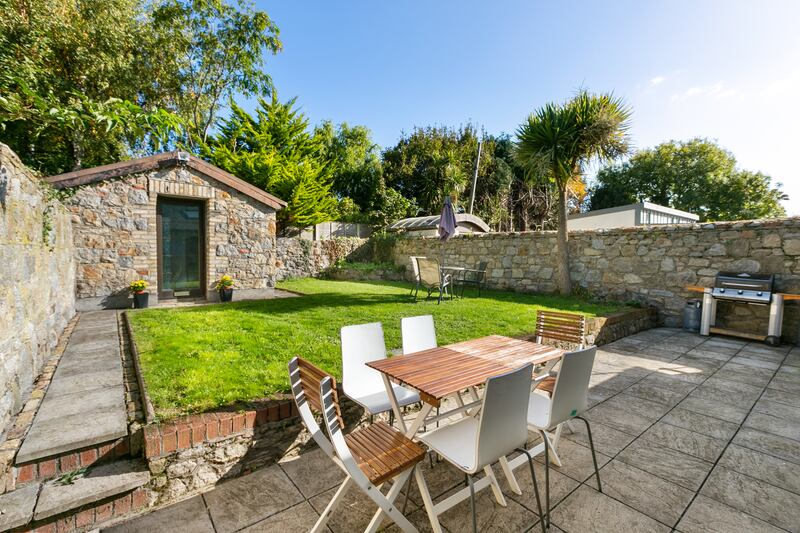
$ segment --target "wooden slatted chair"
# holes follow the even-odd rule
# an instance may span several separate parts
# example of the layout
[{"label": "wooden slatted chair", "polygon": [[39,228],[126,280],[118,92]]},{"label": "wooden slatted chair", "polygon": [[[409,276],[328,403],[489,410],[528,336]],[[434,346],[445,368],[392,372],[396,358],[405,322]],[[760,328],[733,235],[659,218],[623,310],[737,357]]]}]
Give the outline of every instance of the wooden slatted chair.
[{"label": "wooden slatted chair", "polygon": [[[585,348],[586,320],[584,315],[578,314],[538,310],[537,314],[535,334],[535,342],[540,343],[547,341],[566,342],[575,346],[579,350]],[[553,369],[559,360],[555,360],[542,370],[535,381],[535,390],[552,397],[557,378],[557,372]],[[561,462],[556,451],[564,425],[559,424],[549,443],[551,461],[561,467]]]},{"label": "wooden slatted chair", "polygon": [[[317,444],[346,474],[346,478],[324,510],[311,531],[315,533],[327,530],[326,525],[330,516],[343,499],[347,491],[354,483],[380,507],[366,529],[369,533],[376,531],[387,514],[403,531],[414,532],[418,531],[395,506],[394,502],[419,461],[425,457],[425,450],[396,429],[381,421],[344,435],[344,427],[334,378],[314,365],[297,356],[288,363],[292,390],[301,418]],[[322,413],[328,435],[322,431],[313,413]],[[380,485],[392,479],[394,484],[385,496],[380,490]]]}]

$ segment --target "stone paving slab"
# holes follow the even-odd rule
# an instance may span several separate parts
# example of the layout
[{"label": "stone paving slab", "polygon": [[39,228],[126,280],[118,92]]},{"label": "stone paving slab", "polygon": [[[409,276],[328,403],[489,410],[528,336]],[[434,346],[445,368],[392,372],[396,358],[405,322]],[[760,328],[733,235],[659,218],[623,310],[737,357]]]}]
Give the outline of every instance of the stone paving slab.
[{"label": "stone paving slab", "polygon": [[31,484],[22,488],[0,496],[0,531],[5,531],[22,526],[28,523],[33,515],[34,507],[36,503],[38,493],[40,488],[40,484]]},{"label": "stone paving slab", "polygon": [[51,480],[44,484],[34,513],[34,520],[40,520],[75,509],[83,505],[109,498],[116,495],[131,491],[147,483],[150,478],[150,474],[145,465],[136,461],[117,461],[109,464],[92,467],[85,476],[74,480],[72,484],[63,485]]},{"label": "stone paving slab", "polygon": [[110,533],[173,533],[180,531],[186,533],[214,533],[214,528],[205,506],[202,496],[192,498],[134,520],[103,530]]},{"label": "stone paving slab", "polygon": [[[772,348],[735,339],[703,336],[661,327],[602,347],[591,379],[589,417],[598,453],[604,492],[597,490],[585,426],[577,420],[563,434],[557,449],[564,466],[551,466],[551,532],[667,532],[800,531],[800,416],[800,349]],[[281,462],[278,466],[225,483],[204,496],[205,508],[193,503],[199,531],[307,531],[336,490],[342,475],[321,451],[312,447],[297,458]],[[524,494],[513,494],[499,467],[495,471],[509,506],[499,507],[488,489],[477,494],[478,521],[483,531],[540,531],[528,467],[515,471]],[[352,489],[329,521],[329,531],[348,533],[363,530],[376,508],[358,489]],[[419,465],[436,503],[464,485],[464,475],[444,461],[431,467],[427,459]],[[178,512],[186,502],[131,522],[122,531],[173,531],[182,527],[183,514]],[[471,531],[469,502],[463,502],[442,516],[443,531]],[[412,484],[406,516],[421,531],[431,531],[417,487]],[[540,488],[544,496],[544,463],[538,456],[535,465]],[[385,521],[386,532],[400,530]]]},{"label": "stone paving slab", "polygon": [[17,463],[23,463],[80,448],[113,440],[128,434],[123,371],[119,350],[119,335],[115,311],[102,311],[82,314],[48,388],[43,401],[16,458]]}]

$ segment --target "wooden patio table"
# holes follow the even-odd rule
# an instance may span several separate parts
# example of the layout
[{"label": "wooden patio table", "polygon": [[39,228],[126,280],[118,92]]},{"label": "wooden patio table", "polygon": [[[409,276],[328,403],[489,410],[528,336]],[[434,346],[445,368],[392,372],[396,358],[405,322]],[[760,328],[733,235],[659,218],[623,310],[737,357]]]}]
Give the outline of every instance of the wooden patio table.
[{"label": "wooden patio table", "polygon": [[[444,419],[460,412],[464,416],[474,416],[481,403],[475,388],[485,383],[488,378],[508,372],[528,363],[539,365],[561,358],[565,350],[526,340],[497,335],[485,337],[366,363],[370,367],[381,372],[395,417],[401,428],[409,438],[413,438],[424,423]],[[392,386],[392,381],[418,391],[424,406],[409,425],[404,420]],[[441,532],[438,516],[470,496],[466,487],[435,505],[431,500],[427,490],[420,490],[434,533]],[[500,463],[513,491],[521,495],[521,490],[513,474],[513,470],[528,461],[524,454],[520,454],[510,461],[503,458]],[[476,491],[491,486],[498,503],[505,506],[505,500],[490,466],[485,469],[486,476],[476,481],[474,485]],[[453,396],[459,408],[434,417],[429,417],[433,407],[439,407],[444,399]],[[460,392],[469,389],[473,401],[464,405]],[[543,452],[545,447],[541,443],[530,450],[532,456]]]}]

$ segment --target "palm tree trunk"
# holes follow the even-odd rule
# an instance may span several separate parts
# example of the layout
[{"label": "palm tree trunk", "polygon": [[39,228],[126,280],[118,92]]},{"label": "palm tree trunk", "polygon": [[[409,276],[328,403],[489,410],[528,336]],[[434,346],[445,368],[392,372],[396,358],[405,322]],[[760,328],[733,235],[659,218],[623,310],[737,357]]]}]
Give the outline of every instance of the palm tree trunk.
[{"label": "palm tree trunk", "polygon": [[571,283],[569,269],[568,240],[567,225],[567,191],[566,186],[559,185],[558,189],[559,195],[557,239],[558,273],[559,273],[559,291],[563,294],[571,294]]}]

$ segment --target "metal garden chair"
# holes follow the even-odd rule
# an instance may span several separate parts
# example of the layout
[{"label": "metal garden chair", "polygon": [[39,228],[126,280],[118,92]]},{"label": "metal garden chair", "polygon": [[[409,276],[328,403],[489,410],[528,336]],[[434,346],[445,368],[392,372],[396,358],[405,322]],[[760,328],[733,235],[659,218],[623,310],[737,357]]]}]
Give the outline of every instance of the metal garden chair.
[{"label": "metal garden chair", "polygon": [[473,531],[477,532],[477,522],[473,476],[482,470],[492,481],[491,485],[499,504],[506,506],[505,500],[495,478],[491,465],[515,451],[527,454],[539,513],[542,517],[541,504],[532,457],[525,448],[528,436],[527,424],[532,364],[527,364],[519,369],[487,379],[479,416],[467,416],[455,422],[420,435],[420,440],[454,466],[466,474],[470,491]]},{"label": "metal garden chair", "polygon": [[480,296],[483,288],[485,288],[486,282],[486,273],[488,262],[484,261],[481,261],[476,269],[467,269],[463,271],[462,276],[458,281],[461,287],[460,295],[463,297],[464,289],[466,285],[475,286],[478,290],[478,296]]},{"label": "metal garden chair", "polygon": [[[366,324],[341,327],[341,343],[343,375],[343,391],[346,396],[361,406],[371,417],[388,411],[392,426],[394,415],[381,374],[375,370],[368,367],[365,363],[387,357],[382,325],[378,322]],[[399,406],[403,407],[420,401],[419,395],[415,392],[399,385],[393,384],[394,390]]]},{"label": "metal garden chair", "polygon": [[[447,290],[451,285],[452,279],[450,275],[443,273],[438,260],[421,257],[417,257],[417,261],[420,281],[414,295],[416,300],[419,286],[427,290],[427,297],[430,297],[433,291],[438,291],[438,303],[440,303]],[[449,297],[453,297],[451,289]]]},{"label": "metal garden chair", "polygon": [[561,359],[561,365],[555,383],[551,397],[535,392],[530,393],[527,414],[527,424],[529,428],[537,431],[541,434],[545,448],[546,513],[544,517],[549,527],[550,502],[549,497],[549,454],[550,440],[546,432],[560,426],[573,418],[581,419],[586,426],[599,491],[602,492],[598,466],[589,421],[580,416],[588,407],[588,387],[596,351],[596,346],[587,348],[565,354]]}]

